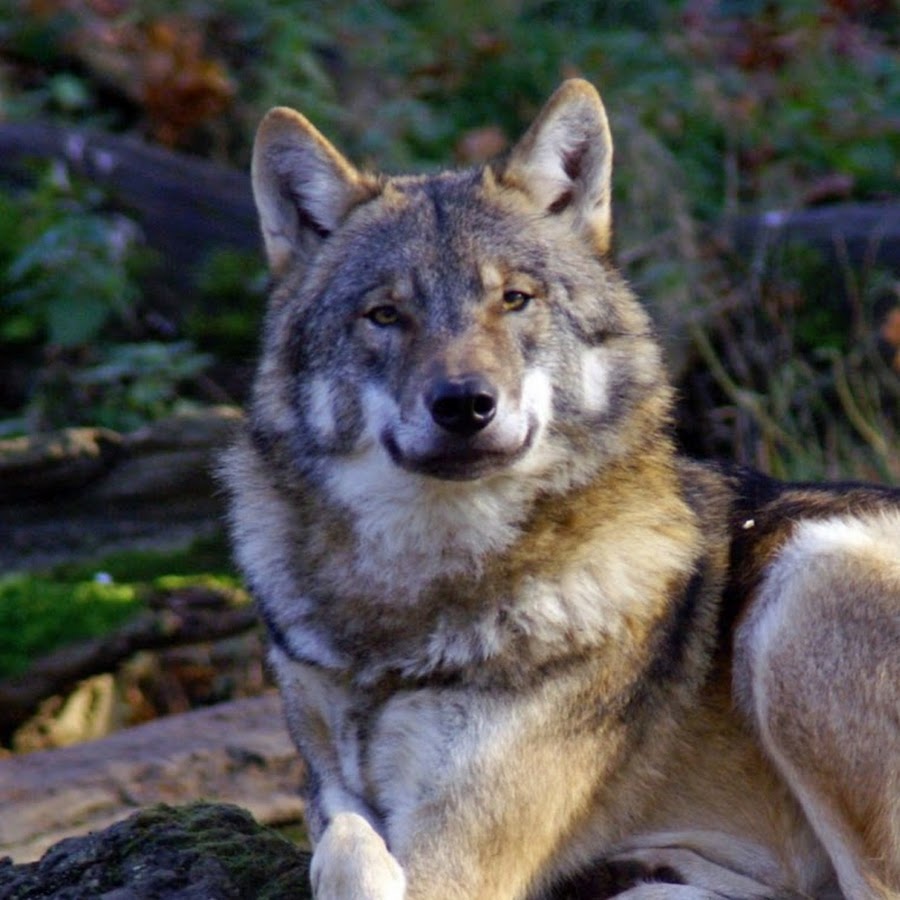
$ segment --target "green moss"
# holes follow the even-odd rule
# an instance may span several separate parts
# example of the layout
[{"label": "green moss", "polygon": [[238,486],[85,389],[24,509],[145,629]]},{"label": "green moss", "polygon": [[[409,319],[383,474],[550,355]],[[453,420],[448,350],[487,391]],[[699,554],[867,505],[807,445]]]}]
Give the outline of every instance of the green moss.
[{"label": "green moss", "polygon": [[192,586],[200,586],[244,599],[238,580],[231,567],[224,539],[220,536],[199,541],[187,548],[174,552],[126,551],[93,562],[62,565],[46,572],[18,574],[0,579],[0,678],[23,673],[34,659],[69,643],[103,635],[116,628],[146,608],[147,601],[153,594],[170,592]]},{"label": "green moss", "polygon": [[59,582],[48,576],[23,574],[0,579],[0,677],[21,674],[34,658],[71,641],[98,636],[118,626],[144,607],[134,585],[91,581]]},{"label": "green moss", "polygon": [[88,562],[68,563],[52,568],[51,573],[55,579],[65,581],[90,580],[98,570],[107,573],[116,581],[149,581],[163,576],[196,575],[213,572],[234,574],[227,542],[222,532],[207,538],[202,538],[183,548],[173,551],[131,550],[123,551]]},{"label": "green moss", "polygon": [[227,872],[227,884],[241,896],[265,900],[309,896],[308,877],[309,856],[276,831],[259,825],[247,811],[234,806],[200,802],[180,807],[171,807],[161,804],[142,811],[129,821],[132,833],[121,849],[121,862],[126,863],[148,854],[148,847],[155,847],[154,859],[160,853],[179,852],[178,870],[195,869],[198,863],[217,864]]},{"label": "green moss", "polygon": [[123,821],[89,835],[72,838],[56,846],[38,862],[18,865],[0,861],[0,896],[14,900],[42,897],[93,897],[122,894],[131,897],[181,897],[192,900],[211,898],[253,898],[259,900],[305,900],[312,897],[308,875],[310,856],[270,829],[259,825],[247,811],[232,805],[198,803],[180,807],[160,805],[144,809]]}]

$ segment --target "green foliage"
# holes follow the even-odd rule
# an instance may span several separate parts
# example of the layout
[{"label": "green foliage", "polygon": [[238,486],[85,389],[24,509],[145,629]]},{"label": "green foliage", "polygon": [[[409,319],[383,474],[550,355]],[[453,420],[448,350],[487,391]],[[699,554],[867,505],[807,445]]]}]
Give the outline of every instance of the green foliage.
[{"label": "green foliage", "polygon": [[66,348],[93,341],[110,322],[126,318],[140,295],[137,279],[139,264],[136,249],[137,228],[127,217],[102,212],[103,197],[97,190],[70,182],[63,170],[55,169],[42,179],[36,190],[17,196],[0,194],[0,314],[0,339],[12,343],[43,340]]},{"label": "green foliage", "polygon": [[42,178],[34,190],[17,195],[0,192],[0,351],[39,350],[44,365],[33,382],[23,417],[35,428],[96,424],[127,431],[178,410],[184,403],[179,393],[208,367],[211,357],[197,352],[190,341],[122,341],[131,332],[138,334],[137,320],[141,298],[140,277],[149,264],[148,254],[140,245],[138,227],[124,216],[106,211],[103,192],[69,179],[64,170],[56,168]]},{"label": "green foliage", "polygon": [[[900,145],[900,136],[894,123],[900,103],[900,52],[876,29],[828,15],[818,3],[781,2],[729,17],[720,12],[699,18],[673,43],[678,57],[690,65],[690,88],[679,106],[712,127],[721,151],[718,166],[699,156],[712,172],[719,168],[721,192],[710,197],[697,192],[698,200],[725,199],[728,189],[736,191],[731,200],[749,209],[797,207],[829,175],[839,174],[847,180],[846,192],[859,197],[900,189],[900,175],[895,164]],[[668,136],[679,158],[691,166],[695,163],[696,134],[689,128]],[[728,187],[722,162],[732,162],[735,182]],[[699,206],[715,215],[716,207]]]},{"label": "green foliage", "polygon": [[[264,109],[277,103],[298,107],[355,158],[371,158],[394,169],[444,161],[453,155],[464,132],[492,123],[512,139],[526,126],[541,102],[566,74],[580,73],[597,83],[611,111],[614,130],[629,118],[658,136],[679,161],[693,212],[704,219],[716,218],[727,204],[756,208],[797,204],[823,178],[838,171],[848,179],[856,197],[900,188],[895,162],[900,146],[895,120],[900,97],[900,54],[888,39],[890,21],[861,24],[812,2],[710,4],[640,0],[568,4],[547,0],[512,0],[491,4],[471,0],[430,3],[337,0],[306,16],[287,0],[228,0],[226,15],[240,26],[233,30],[263,64],[240,73],[240,105],[249,134]],[[641,177],[621,155],[617,178]]]},{"label": "green foliage", "polygon": [[[497,0],[436,0],[338,0],[325,4],[298,4],[290,0],[133,0],[124,16],[118,6],[89,4],[30,14],[0,8],[0,36],[27,73],[3,92],[6,113],[14,118],[50,114],[81,122],[126,122],[246,167],[254,130],[268,106],[297,107],[356,161],[395,170],[477,161],[517,137],[561,78],[580,73],[598,85],[610,114],[616,148],[616,227],[626,272],[654,310],[680,372],[699,358],[728,379],[714,379],[726,397],[712,415],[743,421],[751,406],[729,406],[733,386],[742,398],[794,386],[767,414],[763,402],[752,405],[761,418],[715,449],[765,466],[786,447],[832,442],[823,459],[851,456],[823,422],[829,411],[845,432],[861,438],[860,416],[839,399],[840,371],[852,380],[858,363],[875,378],[867,420],[881,428],[876,410],[889,410],[897,374],[857,348],[872,344],[881,322],[821,297],[822,272],[796,252],[760,276],[740,259],[709,266],[721,248],[703,230],[735,215],[834,200],[864,200],[899,194],[900,15],[892,4],[826,3],[815,0]],[[90,198],[52,195],[45,185],[34,203],[60,209],[26,235],[19,227],[23,200],[0,197],[0,285],[5,293],[0,338],[16,348],[48,340],[77,348],[77,362],[51,356],[33,397],[31,421],[62,425],[67,410],[81,409],[87,419],[126,424],[163,413],[198,381],[187,347],[172,347],[171,379],[152,359],[110,363],[112,331],[133,323],[135,301],[129,263],[113,250],[121,245],[121,224]],[[197,294],[179,312],[173,333],[230,362],[254,356],[263,281],[257,261],[224,253],[199,273]],[[676,332],[722,303],[722,294],[740,296],[743,319],[713,330],[710,357],[701,337]],[[775,434],[764,423],[768,415],[796,417],[797,437],[763,453],[747,434]],[[210,96],[223,70],[232,89],[223,105],[180,102],[177,85],[187,85],[189,98]],[[786,354],[753,366],[754,342]],[[491,137],[475,152],[467,140],[487,127]],[[781,371],[788,367],[771,387],[762,376]],[[789,297],[799,298],[790,308],[770,299]],[[170,80],[151,84],[158,69]],[[759,310],[780,310],[761,321]],[[103,55],[93,50],[102,35]]]},{"label": "green foliage", "polygon": [[4,276],[9,289],[5,292],[4,303],[15,311],[13,322],[18,323],[18,329],[3,328],[3,337],[8,339],[17,333],[28,333],[22,326],[23,320],[30,319],[35,338],[39,329],[50,343],[66,347],[86,343],[94,339],[113,316],[124,314],[136,296],[136,288],[127,273],[117,250],[118,240],[112,222],[100,216],[74,213],[42,231],[12,262]]},{"label": "green foliage", "polygon": [[190,342],[165,343],[153,341],[131,344],[113,344],[102,350],[98,362],[74,374],[73,385],[77,392],[88,399],[92,422],[120,431],[131,431],[145,423],[186,408],[191,404],[179,398],[179,387],[205,370],[211,361],[209,356],[197,353]]},{"label": "green foliage", "polygon": [[[834,290],[834,271],[827,271],[825,261],[807,248],[788,245],[756,263],[758,274],[730,286],[728,314],[696,319],[691,333],[706,370],[694,374],[694,381],[710,377],[722,395],[707,412],[707,454],[731,456],[788,480],[854,479],[896,482],[900,477],[900,357],[892,362],[884,325],[886,308],[900,315],[896,279],[875,269],[858,278],[848,269],[843,293]],[[702,288],[709,309],[716,309],[721,301]]]},{"label": "green foliage", "polygon": [[197,291],[197,301],[185,316],[184,333],[200,347],[215,352],[218,358],[243,361],[255,356],[261,326],[268,280],[268,275],[258,254],[222,249],[211,254],[196,274],[194,281]]},{"label": "green foliage", "polygon": [[26,411],[27,419],[42,429],[82,425],[99,425],[123,432],[132,431],[151,421],[192,408],[196,403],[182,396],[183,387],[204,372],[211,359],[208,355],[198,353],[190,341],[172,342],[145,341],[140,343],[99,342],[74,356],[60,356],[47,362],[35,381]]},{"label": "green foliage", "polygon": [[158,593],[165,593],[195,585],[231,593],[239,590],[222,535],[173,552],[126,551],[89,563],[63,564],[43,573],[11,575],[0,579],[0,678],[21,674],[35,658],[74,641],[100,636],[116,628],[146,608],[148,599]]}]

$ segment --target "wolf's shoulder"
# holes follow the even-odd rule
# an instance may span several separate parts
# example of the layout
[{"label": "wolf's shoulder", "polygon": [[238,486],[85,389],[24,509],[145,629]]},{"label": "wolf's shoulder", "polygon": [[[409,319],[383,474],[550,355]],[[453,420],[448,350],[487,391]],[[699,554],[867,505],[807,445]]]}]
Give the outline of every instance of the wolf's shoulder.
[{"label": "wolf's shoulder", "polygon": [[723,636],[728,634],[759,592],[760,586],[782,557],[802,542],[806,560],[840,545],[851,545],[876,538],[879,548],[887,547],[895,563],[900,563],[900,487],[848,481],[824,483],[782,481],[751,468],[728,463],[684,460],[681,464],[681,476],[686,498],[694,508],[709,540],[726,540],[728,549],[728,569],[720,623]]},{"label": "wolf's shoulder", "polygon": [[780,480],[753,468],[724,461],[700,461],[687,458],[680,460],[679,469],[686,496],[699,512],[711,506],[727,510],[731,529],[742,531],[776,530],[793,526],[801,522],[835,517],[865,516],[900,512],[900,487],[857,481],[815,482]]}]

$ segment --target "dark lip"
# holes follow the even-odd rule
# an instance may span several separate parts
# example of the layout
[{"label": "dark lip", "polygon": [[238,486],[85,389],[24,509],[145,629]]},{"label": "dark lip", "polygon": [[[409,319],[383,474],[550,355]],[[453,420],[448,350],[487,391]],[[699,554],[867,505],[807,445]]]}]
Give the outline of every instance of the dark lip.
[{"label": "dark lip", "polygon": [[399,467],[411,472],[449,481],[466,481],[475,480],[508,467],[524,456],[532,445],[536,430],[536,423],[531,421],[524,441],[513,453],[479,449],[461,440],[458,446],[447,448],[445,452],[422,457],[407,457],[403,455],[392,434],[385,429],[381,439],[393,462]]}]

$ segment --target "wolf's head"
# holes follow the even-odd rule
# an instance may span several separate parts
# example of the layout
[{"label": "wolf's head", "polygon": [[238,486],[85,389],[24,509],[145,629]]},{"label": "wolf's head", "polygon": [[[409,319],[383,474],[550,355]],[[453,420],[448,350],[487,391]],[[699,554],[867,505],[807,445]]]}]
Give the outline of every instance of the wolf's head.
[{"label": "wolf's head", "polygon": [[275,282],[253,410],[256,440],[282,448],[277,457],[304,474],[361,465],[371,478],[391,470],[433,482],[537,476],[551,490],[582,481],[609,461],[659,439],[668,408],[668,390],[645,314],[609,261],[612,145],[603,105],[592,85],[573,79],[556,92],[527,133],[504,160],[482,168],[417,177],[381,177],[359,172],[300,114],[280,107],[268,113],[259,130],[253,158],[253,183],[268,260]]}]

